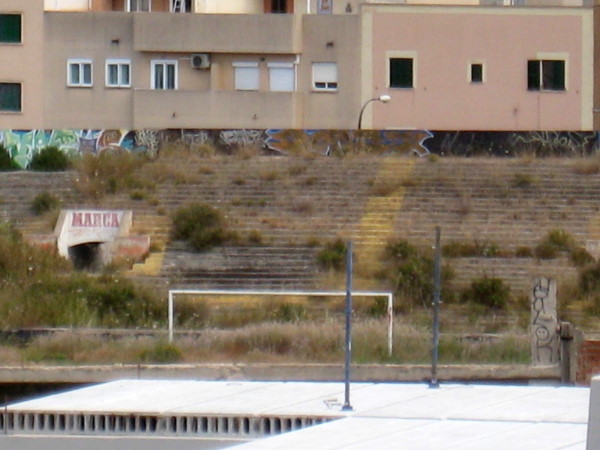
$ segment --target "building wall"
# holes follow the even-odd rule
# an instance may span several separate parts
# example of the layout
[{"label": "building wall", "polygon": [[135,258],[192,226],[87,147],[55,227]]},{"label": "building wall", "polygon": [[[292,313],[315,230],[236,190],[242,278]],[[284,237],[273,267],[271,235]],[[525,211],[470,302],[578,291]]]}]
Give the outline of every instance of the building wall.
[{"label": "building wall", "polygon": [[[144,59],[132,51],[132,14],[111,12],[85,13],[46,13],[44,40],[45,38],[44,61],[46,75],[43,83],[46,94],[44,104],[44,128],[130,128],[132,124],[132,111],[133,89],[140,83],[144,70],[138,70]],[[105,77],[106,73],[105,64],[107,58],[130,59],[132,71],[132,88],[106,88]],[[93,87],[68,87],[67,82],[67,61],[71,58],[91,59],[93,66]]]},{"label": "building wall", "polygon": [[[473,8],[395,7],[367,7],[363,20],[363,59],[366,75],[363,81],[363,99],[367,99],[368,87],[373,86],[374,93],[388,92],[393,100],[385,107],[374,108],[374,126],[378,128],[398,127],[407,128],[482,130],[486,129],[509,130],[592,130],[593,63],[592,9]],[[527,60],[554,58],[566,58],[566,90],[561,92],[527,91]],[[413,89],[389,88],[387,63],[390,55],[415,57],[415,79]],[[484,66],[484,82],[479,84],[470,83],[468,76],[471,62],[482,62]]]},{"label": "building wall", "polygon": [[[338,129],[355,127],[360,107],[360,79],[361,75],[360,64],[360,18],[355,15],[308,15],[303,17],[303,50],[300,61],[298,80],[298,91],[302,93],[303,103],[303,128],[329,128]],[[312,84],[312,64],[320,62],[337,62],[338,88],[333,92],[322,92],[314,90]]]},{"label": "building wall", "polygon": [[43,0],[1,0],[0,5],[0,13],[15,14],[21,14],[21,28],[22,38],[20,43],[0,43],[0,83],[21,83],[21,112],[0,112],[0,123],[3,128],[19,128],[38,127],[42,125],[43,118],[40,104],[44,96],[44,81],[43,46]]}]

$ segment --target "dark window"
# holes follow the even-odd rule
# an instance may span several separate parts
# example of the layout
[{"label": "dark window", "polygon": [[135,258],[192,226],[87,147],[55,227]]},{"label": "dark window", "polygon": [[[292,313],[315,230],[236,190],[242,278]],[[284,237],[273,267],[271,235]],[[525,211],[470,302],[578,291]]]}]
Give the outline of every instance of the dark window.
[{"label": "dark window", "polygon": [[21,111],[21,84],[17,83],[0,83],[0,111],[19,112]]},{"label": "dark window", "polygon": [[395,88],[413,88],[413,58],[390,58],[389,63],[390,71],[389,75],[390,83],[390,87]]},{"label": "dark window", "polygon": [[287,12],[286,7],[286,0],[271,0],[271,12],[274,13],[285,13]]},{"label": "dark window", "polygon": [[565,79],[565,60],[528,60],[528,90],[541,90],[564,91],[566,86]]},{"label": "dark window", "polygon": [[471,75],[470,73],[472,83],[482,83],[483,81],[483,65],[479,63],[474,63],[472,64],[471,65]]},{"label": "dark window", "polygon": [[17,14],[0,14],[0,43],[21,43],[21,15]]}]

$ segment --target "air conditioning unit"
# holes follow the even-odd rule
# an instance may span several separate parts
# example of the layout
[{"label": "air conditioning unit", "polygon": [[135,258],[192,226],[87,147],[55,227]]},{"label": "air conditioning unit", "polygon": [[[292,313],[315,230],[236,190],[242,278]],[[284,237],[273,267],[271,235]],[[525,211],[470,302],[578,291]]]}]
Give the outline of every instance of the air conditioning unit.
[{"label": "air conditioning unit", "polygon": [[209,54],[192,54],[191,57],[191,67],[194,69],[206,69],[210,68],[210,59]]}]

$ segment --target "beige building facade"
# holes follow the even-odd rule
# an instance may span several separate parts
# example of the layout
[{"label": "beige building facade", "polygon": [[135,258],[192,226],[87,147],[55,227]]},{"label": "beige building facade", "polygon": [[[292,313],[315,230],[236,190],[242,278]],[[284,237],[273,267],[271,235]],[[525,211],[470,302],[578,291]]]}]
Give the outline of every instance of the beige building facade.
[{"label": "beige building facade", "polygon": [[600,121],[595,119],[600,101],[597,83],[599,53],[597,41],[600,7],[581,2],[552,0],[549,7],[528,6],[533,0],[495,2],[406,0],[384,4],[329,0],[30,0],[4,0],[0,6],[0,60],[11,62],[0,66],[0,129],[102,129],[227,128],[354,129],[362,106],[383,94],[392,97],[388,103],[373,101],[364,109],[363,128],[385,129],[478,130],[599,130]]}]

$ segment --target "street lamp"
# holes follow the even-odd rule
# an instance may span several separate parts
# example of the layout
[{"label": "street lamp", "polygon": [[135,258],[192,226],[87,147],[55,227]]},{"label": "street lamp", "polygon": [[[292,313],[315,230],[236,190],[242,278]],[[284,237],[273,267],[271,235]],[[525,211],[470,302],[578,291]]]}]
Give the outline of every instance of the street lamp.
[{"label": "street lamp", "polygon": [[383,103],[387,103],[391,100],[391,96],[386,94],[383,94],[378,97],[373,98],[366,101],[363,105],[360,111],[358,122],[358,126],[357,129],[361,131],[362,120],[363,114],[365,109],[368,104],[375,101],[379,101]]}]

